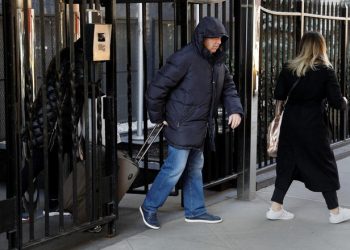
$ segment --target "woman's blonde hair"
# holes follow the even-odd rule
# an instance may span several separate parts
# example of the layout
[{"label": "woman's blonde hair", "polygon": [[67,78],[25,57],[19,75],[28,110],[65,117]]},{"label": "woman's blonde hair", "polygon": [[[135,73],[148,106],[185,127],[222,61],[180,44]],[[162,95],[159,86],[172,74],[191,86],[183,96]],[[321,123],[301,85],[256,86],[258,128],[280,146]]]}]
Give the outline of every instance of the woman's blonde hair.
[{"label": "woman's blonde hair", "polygon": [[293,59],[288,62],[288,68],[299,77],[304,75],[310,69],[315,70],[315,66],[320,65],[324,65],[328,67],[333,67],[329,60],[327,54],[327,49],[324,37],[320,33],[316,32],[308,32],[303,35],[300,44],[299,54]]}]

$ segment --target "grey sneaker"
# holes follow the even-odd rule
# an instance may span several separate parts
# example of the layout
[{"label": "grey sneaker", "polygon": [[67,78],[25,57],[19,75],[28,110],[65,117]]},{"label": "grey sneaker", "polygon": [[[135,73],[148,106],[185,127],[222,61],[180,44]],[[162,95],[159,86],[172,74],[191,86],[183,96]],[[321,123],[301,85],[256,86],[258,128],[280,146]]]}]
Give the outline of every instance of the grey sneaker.
[{"label": "grey sneaker", "polygon": [[185,217],[185,221],[188,222],[192,223],[193,222],[197,222],[213,224],[222,222],[222,218],[218,216],[213,215],[208,213],[204,213],[204,214],[198,216],[192,217]]},{"label": "grey sneaker", "polygon": [[152,229],[159,229],[160,227],[160,225],[157,218],[157,214],[156,213],[152,213],[145,211],[141,205],[139,208],[139,210],[142,216],[144,224],[148,227]]}]

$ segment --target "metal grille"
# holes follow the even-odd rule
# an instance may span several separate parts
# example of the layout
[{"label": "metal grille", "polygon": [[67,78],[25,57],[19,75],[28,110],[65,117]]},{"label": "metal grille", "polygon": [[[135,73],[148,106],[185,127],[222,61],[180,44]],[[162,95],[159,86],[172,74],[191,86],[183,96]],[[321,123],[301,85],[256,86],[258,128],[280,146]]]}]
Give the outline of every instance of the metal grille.
[{"label": "metal grille", "polygon": [[[349,50],[347,33],[348,35],[348,24],[346,6],[338,3],[313,1],[300,1],[284,0],[276,1],[268,0],[263,2],[261,10],[260,25],[260,66],[258,112],[258,134],[257,157],[258,167],[263,167],[273,163],[273,159],[268,157],[266,151],[266,137],[268,124],[273,118],[274,113],[273,94],[277,78],[283,64],[296,55],[296,48],[303,32],[314,30],[322,33],[326,40],[329,58],[337,74],[343,95],[349,97]],[[333,143],[349,138],[348,121],[344,121],[345,113],[331,109],[329,115],[332,126]]]},{"label": "metal grille", "polygon": [[[5,124],[5,94],[4,75],[4,60],[0,60],[0,142],[3,141],[5,141],[6,137]],[[3,32],[0,32],[0,58],[4,58],[4,53],[3,55],[4,50],[3,41]],[[0,19],[0,27],[3,27],[3,20],[1,16]]]}]

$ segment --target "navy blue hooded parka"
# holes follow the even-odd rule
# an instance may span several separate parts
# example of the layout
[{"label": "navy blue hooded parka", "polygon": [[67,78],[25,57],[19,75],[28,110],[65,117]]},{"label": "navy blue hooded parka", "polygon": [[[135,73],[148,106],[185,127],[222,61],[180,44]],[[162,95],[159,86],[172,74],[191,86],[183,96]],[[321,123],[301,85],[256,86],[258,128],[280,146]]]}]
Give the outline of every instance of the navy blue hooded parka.
[{"label": "navy blue hooded parka", "polygon": [[[164,134],[169,144],[177,148],[183,148],[187,149],[194,148],[198,149],[203,147],[208,128],[212,149],[215,149],[214,138],[215,131],[213,119],[219,103],[223,102],[228,116],[235,113],[243,115],[243,111],[239,96],[231,75],[228,69],[225,65],[225,53],[223,49],[223,44],[227,41],[228,37],[225,28],[219,20],[211,17],[205,17],[199,23],[194,32],[193,41],[169,57],[165,65],[159,70],[154,79],[149,86],[146,94],[147,106],[151,122],[156,123],[167,121],[168,125],[165,127]],[[212,37],[221,37],[222,43],[219,49],[213,55],[203,46],[203,39]]]}]

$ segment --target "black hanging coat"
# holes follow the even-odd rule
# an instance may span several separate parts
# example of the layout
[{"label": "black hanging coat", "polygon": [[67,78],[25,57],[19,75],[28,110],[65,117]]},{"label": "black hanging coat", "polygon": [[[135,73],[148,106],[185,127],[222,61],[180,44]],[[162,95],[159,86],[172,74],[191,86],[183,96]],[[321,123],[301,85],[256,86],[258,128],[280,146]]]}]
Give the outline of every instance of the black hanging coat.
[{"label": "black hanging coat", "polygon": [[[345,108],[345,102],[342,97],[340,89],[334,70],[325,66],[317,66],[317,70],[309,70],[305,76],[301,77],[300,81],[292,92],[286,105],[281,126],[276,170],[277,174],[275,187],[286,191],[293,180],[299,180],[304,182],[305,186],[312,191],[321,192],[338,190],[340,187],[337,167],[333,152],[330,147],[330,134],[324,106],[324,101],[326,98],[330,106],[337,109],[341,109]],[[285,100],[291,87],[298,78],[290,72],[285,66],[278,79],[274,95],[275,99],[280,100]]]},{"label": "black hanging coat", "polygon": [[149,86],[146,94],[147,106],[150,120],[154,123],[160,123],[167,120],[168,126],[165,127],[164,134],[169,144],[178,148],[202,148],[208,128],[212,149],[214,149],[214,131],[215,127],[213,121],[216,111],[218,103],[222,102],[226,109],[228,116],[235,113],[243,115],[243,111],[239,96],[231,75],[225,64],[225,54],[222,46],[214,54],[210,54],[208,50],[203,46],[203,41],[205,37],[222,37],[222,45],[228,38],[224,27],[221,22],[214,18],[210,17],[204,17],[195,29],[192,42],[168,58],[166,63],[158,72],[154,79]]}]

